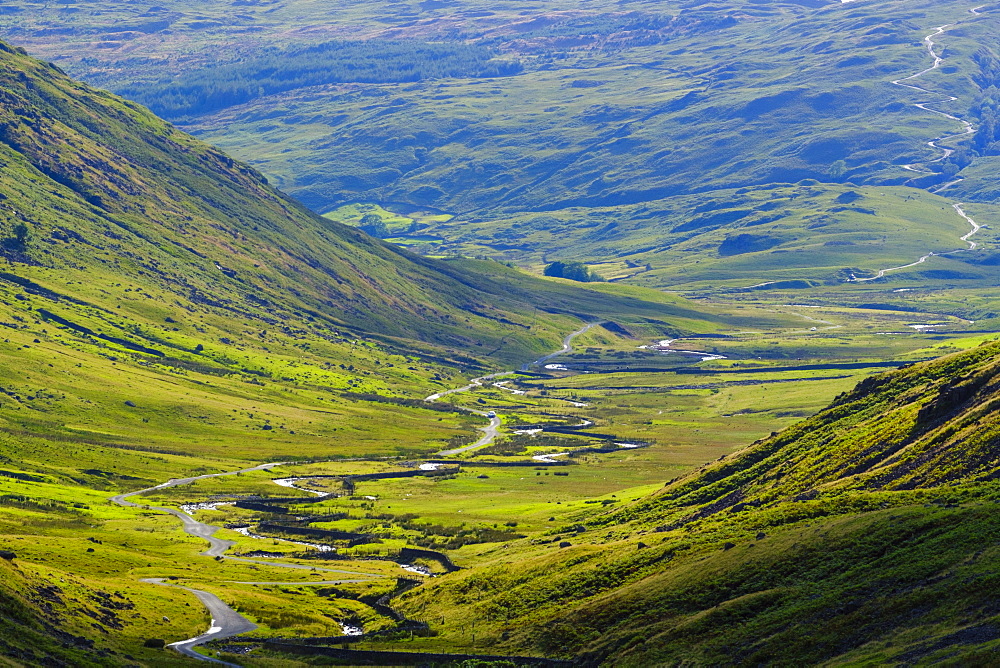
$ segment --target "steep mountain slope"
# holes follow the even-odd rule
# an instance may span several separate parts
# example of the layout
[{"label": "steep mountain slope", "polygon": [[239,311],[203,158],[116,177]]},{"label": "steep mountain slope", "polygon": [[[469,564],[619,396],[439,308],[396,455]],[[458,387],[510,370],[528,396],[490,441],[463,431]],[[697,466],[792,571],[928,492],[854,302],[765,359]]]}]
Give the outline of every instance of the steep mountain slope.
[{"label": "steep mountain slope", "polygon": [[[114,283],[126,278],[164,292],[154,300],[163,304],[177,298],[219,309],[238,319],[252,317],[266,323],[325,328],[335,337],[348,338],[358,333],[402,338],[522,360],[546,345],[539,338],[551,326],[535,318],[535,309],[597,315],[650,307],[639,299],[602,306],[603,296],[549,283],[531,283],[510,273],[510,282],[487,279],[468,265],[427,261],[315,216],[267,186],[261,175],[166,125],[142,109],[72,82],[54,69],[5,48],[2,57],[3,110],[0,125],[3,178],[0,222],[9,232],[3,248],[8,261],[58,270],[61,283],[73,285],[81,270],[89,278],[77,287],[60,287],[54,291],[89,301],[99,279]],[[12,232],[21,223],[32,239],[29,252]]]},{"label": "steep mountain slope", "polygon": [[[989,167],[996,139],[996,13],[985,7],[908,0],[888,2],[677,2],[655,7],[639,2],[593,2],[585,8],[553,2],[503,4],[466,0],[445,3],[339,4],[318,6],[312,1],[211,6],[175,0],[152,7],[110,1],[99,12],[18,0],[0,15],[0,32],[90,81],[146,102],[195,132],[246,159],[316,211],[332,211],[345,202],[377,202],[415,219],[415,228],[396,229],[397,239],[427,253],[497,254],[532,268],[554,259],[607,262],[610,277],[627,280],[637,273],[647,285],[701,288],[672,268],[695,253],[706,253],[717,275],[743,279],[743,264],[717,260],[716,250],[729,232],[761,235],[772,246],[747,259],[757,273],[769,272],[806,244],[801,266],[831,267],[813,280],[839,281],[838,271],[899,265],[914,255],[906,245],[871,243],[903,226],[906,241],[923,252],[952,250],[924,226],[929,219],[946,227],[962,224],[921,192],[886,222],[856,211],[830,215],[823,205],[774,209],[765,219],[712,220],[703,214],[740,199],[784,199],[789,184],[809,178],[825,184],[823,195],[838,196],[858,184],[953,188],[965,200],[992,201]],[[991,280],[990,271],[938,258],[942,271]],[[938,67],[922,40],[946,25],[934,38]],[[801,220],[803,214],[828,217],[821,230]],[[903,200],[909,195],[895,190],[888,198]],[[967,166],[968,183],[956,182]]]},{"label": "steep mountain slope", "polygon": [[665,486],[663,490],[615,512],[582,514],[578,524],[554,529],[552,542],[520,546],[514,557],[500,555],[492,566],[444,579],[426,592],[414,592],[408,606],[430,616],[450,609],[499,644],[618,665],[686,662],[742,664],[862,660],[904,665],[936,657],[958,662],[979,661],[1000,643],[993,583],[1000,560],[1000,526],[996,517],[1000,391],[1000,343],[992,342],[963,353],[870,378],[813,417]]},{"label": "steep mountain slope", "polygon": [[[448,385],[458,372],[522,363],[552,350],[584,320],[614,320],[607,336],[658,336],[752,327],[781,317],[744,310],[738,317],[651,291],[606,285],[584,288],[567,281],[537,279],[493,261],[425,259],[313,214],[269,186],[257,172],[164,123],[139,106],[71,81],[57,69],[0,43],[0,293],[0,323],[5,329],[0,377],[7,384],[0,414],[22,429],[59,438],[79,438],[79,429],[109,447],[159,448],[171,452],[221,452],[249,459],[371,448],[376,452],[426,450],[470,427],[468,418],[408,407],[387,408],[340,397],[343,391],[421,397]],[[332,447],[329,438],[346,432],[351,438]]]}]

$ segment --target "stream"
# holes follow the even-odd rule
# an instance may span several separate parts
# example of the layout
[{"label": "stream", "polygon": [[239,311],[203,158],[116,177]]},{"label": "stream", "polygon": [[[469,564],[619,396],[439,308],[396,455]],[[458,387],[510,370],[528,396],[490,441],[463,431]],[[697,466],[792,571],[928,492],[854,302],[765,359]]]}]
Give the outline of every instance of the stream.
[{"label": "stream", "polygon": [[[191,514],[199,511],[212,510],[233,503],[224,501],[183,504],[177,508],[150,506],[133,502],[128,499],[161,490],[191,484],[200,480],[268,470],[289,463],[285,462],[271,462],[239,470],[174,479],[149,488],[115,495],[110,500],[118,505],[157,511],[171,515],[181,521],[183,530],[190,535],[204,539],[210,547],[199,555],[235,562],[298,570],[343,574],[364,579],[335,579],[305,582],[233,582],[237,584],[306,586],[364,582],[382,575],[300,565],[259,559],[224,556],[237,543],[215,537],[219,527],[200,522]],[[185,590],[196,596],[211,616],[210,629],[196,637],[171,643],[170,647],[188,657],[228,666],[236,666],[199,653],[194,649],[212,640],[220,640],[256,630],[256,625],[211,593],[172,583],[166,578],[144,578],[141,582]],[[495,439],[502,422],[495,414],[469,409],[474,413],[490,418],[490,425],[482,429],[484,436],[471,445],[437,454],[452,455],[486,446]],[[562,349],[522,366],[523,371],[572,350],[572,340],[600,323],[591,323],[564,337]],[[489,380],[517,372],[510,371],[495,373],[472,380],[468,385],[430,395],[424,401],[432,402],[450,394],[468,391]],[[335,551],[332,546],[280,539],[253,534],[247,526],[233,529],[250,538],[278,540],[322,551]],[[295,489],[318,496],[328,496],[330,492],[320,492],[296,484],[309,477],[297,478],[291,477],[272,480],[277,486]],[[434,576],[429,569],[415,564],[399,564],[403,570],[427,576]],[[361,628],[342,621],[344,635],[357,635],[364,632]],[[442,464],[429,462],[418,467],[425,471],[437,470]]]}]

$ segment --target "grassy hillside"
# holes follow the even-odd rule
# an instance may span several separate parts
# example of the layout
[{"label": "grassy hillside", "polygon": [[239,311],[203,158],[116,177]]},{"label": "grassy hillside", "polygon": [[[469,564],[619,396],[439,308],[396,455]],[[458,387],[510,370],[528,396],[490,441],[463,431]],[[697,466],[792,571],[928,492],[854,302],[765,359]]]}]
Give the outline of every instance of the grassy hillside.
[{"label": "grassy hillside", "polygon": [[[623,304],[604,300],[598,294],[521,278],[511,271],[498,281],[499,267],[489,279],[469,265],[428,261],[313,215],[267,186],[261,175],[168,126],[140,108],[70,81],[52,68],[7,49],[1,62],[4,87],[2,221],[6,236],[3,253],[22,278],[38,282],[40,296],[108,311],[94,317],[113,320],[118,315],[157,322],[171,316],[170,307],[211,309],[232,320],[229,340],[246,333],[235,321],[249,318],[262,324],[256,338],[266,329],[323,331],[330,344],[346,344],[359,332],[384,338],[420,340],[440,349],[521,360],[559,340],[551,324],[537,319],[535,309],[597,317],[616,312],[627,318],[658,310],[639,298]],[[193,349],[197,342],[150,335],[142,345]],[[19,241],[13,230],[22,224],[27,238]]]},{"label": "grassy hillside", "polygon": [[939,659],[966,664],[983,660],[1000,640],[990,586],[997,564],[995,506],[997,501],[995,436],[1000,344],[989,342],[967,352],[869,378],[811,418],[667,484],[660,491],[611,512],[579,512],[575,522],[550,530],[549,537],[510,547],[474,571],[451,576],[406,596],[408,609],[430,617],[447,612],[467,628],[475,620],[479,642],[616,665],[649,665],[653,663],[870,662],[898,664]]},{"label": "grassy hillside", "polygon": [[[28,2],[4,20],[12,37],[73,65],[74,71],[131,95],[146,96],[155,109],[177,94],[203,99],[239,76],[256,101],[198,125],[229,147],[254,145],[252,158],[283,179],[281,184],[313,206],[343,198],[412,203],[462,212],[501,207],[532,210],[627,203],[725,185],[795,181],[808,177],[837,181],[879,174],[879,180],[906,180],[898,164],[920,160],[923,132],[949,129],[947,119],[916,118],[904,91],[887,85],[886,78],[921,69],[923,54],[910,46],[923,38],[924,22],[963,19],[962,12],[929,4],[898,3],[885,7],[734,2],[702,7],[677,5],[653,13],[644,5],[597,6],[571,12],[557,5],[486,7],[474,1],[420,9],[418,26],[398,6],[387,12],[381,5],[337,9],[335,26],[324,25],[310,2],[295,2],[277,14],[253,7],[216,9],[215,25],[192,26],[185,2],[172,2],[155,13],[113,3],[109,13],[30,11]],[[400,40],[415,49],[429,39],[454,45],[461,37],[491,51],[496,59],[518,62],[522,68],[485,78],[456,70],[443,76],[390,74],[397,60],[420,60],[398,51]],[[326,70],[328,79],[313,78],[289,95],[273,96],[267,82],[253,76],[274,76],[274,49],[285,48],[281,67],[299,70],[336,45],[358,49],[358,43],[374,47],[385,41],[379,77]],[[60,47],[50,43],[41,21],[61,26]],[[795,132],[807,121],[814,131],[807,142],[795,142]],[[127,31],[122,26],[155,19],[165,24]],[[354,42],[335,42],[330,37],[350,26]],[[149,46],[158,57],[141,63],[135,53]],[[208,68],[210,56],[223,56],[223,67]],[[226,43],[238,43],[237,55],[224,56]],[[299,67],[290,54],[297,48],[307,60]],[[471,71],[479,67],[480,57],[467,55]],[[246,99],[239,93],[224,97],[229,104]],[[92,40],[96,34],[106,43],[99,50]]]},{"label": "grassy hillside", "polygon": [[[619,336],[656,337],[690,331],[707,333],[795,321],[793,317],[750,310],[732,314],[639,288],[601,286],[585,289],[568,281],[536,279],[494,261],[427,260],[310,213],[269,186],[257,172],[173,128],[138,106],[69,80],[59,70],[5,46],[0,49],[0,82],[5,103],[0,114],[0,322],[4,328],[0,374],[6,384],[0,410],[11,431],[44,435],[56,440],[81,438],[105,447],[216,455],[237,459],[426,450],[469,429],[469,417],[409,407],[395,408],[389,424],[385,407],[341,398],[343,392],[418,397],[455,384],[460,373],[529,361],[552,349],[583,320],[613,319]],[[331,447],[334,435],[348,440]]]},{"label": "grassy hillside", "polygon": [[[347,619],[377,630],[392,623],[361,600],[375,600],[395,587],[399,565],[344,558],[332,576],[314,561],[299,569],[312,612],[295,612],[293,595],[251,583],[288,581],[288,568],[200,558],[204,541],[184,534],[174,518],[151,509],[119,507],[108,497],[185,476],[229,471],[264,462],[368,460],[382,466],[474,440],[483,419],[464,411],[413,401],[491,369],[529,361],[553,349],[584,320],[613,319],[601,329],[601,342],[634,348],[636,340],[694,332],[711,335],[769,324],[781,328],[802,320],[786,314],[707,307],[641,288],[599,284],[586,290],[566,280],[541,280],[494,261],[424,259],[311,213],[275,190],[255,171],[170,126],[135,104],[72,81],[57,69],[0,43],[0,485],[0,653],[20,665],[132,664],[167,665],[184,661],[145,642],[193,637],[210,623],[203,608],[187,593],[141,582],[142,577],[175,578],[216,593],[270,634],[338,635]],[[279,489],[262,471],[212,488],[230,496]],[[267,549],[273,542],[228,531],[244,551]],[[351,580],[333,592],[309,585],[332,577]]]},{"label": "grassy hillside", "polygon": [[[606,273],[623,280],[650,263],[645,285],[689,287],[692,278],[667,268],[683,261],[694,247],[710,252],[739,228],[762,220],[707,220],[734,200],[783,199],[790,183],[815,179],[832,198],[858,186],[904,185],[934,189],[975,201],[992,201],[988,173],[995,142],[995,13],[933,2],[849,3],[676,3],[653,9],[642,3],[595,3],[569,8],[557,2],[485,4],[476,0],[414,5],[286,3],[207,7],[176,0],[150,8],[112,1],[94,13],[81,4],[60,6],[17,0],[0,17],[3,34],[92,82],[137,98],[262,169],[274,182],[316,210],[354,222],[339,206],[379,204],[410,219],[396,238],[423,253],[495,254],[536,268],[543,259],[580,259],[607,264]],[[917,203],[898,201],[890,221],[881,220],[882,207],[857,206],[879,212],[873,220],[856,211],[831,216],[822,200],[769,210],[767,228],[753,231],[772,243],[814,244],[800,264],[829,268],[818,281],[850,269],[872,270],[909,254],[904,246],[884,253],[878,238],[905,228],[905,241],[925,250],[949,250],[928,234],[926,223],[952,227],[933,201],[916,192]],[[944,64],[914,81],[929,93],[890,84],[932,65],[922,40],[942,24],[950,27],[934,39]],[[919,101],[974,124],[977,133],[945,139],[940,145],[958,150],[945,158],[928,140],[962,133],[962,123],[913,105]],[[742,278],[743,266],[712,262],[725,278]],[[801,218],[830,216],[821,230]],[[421,65],[433,53],[436,71]],[[890,200],[909,196],[889,189]]]}]

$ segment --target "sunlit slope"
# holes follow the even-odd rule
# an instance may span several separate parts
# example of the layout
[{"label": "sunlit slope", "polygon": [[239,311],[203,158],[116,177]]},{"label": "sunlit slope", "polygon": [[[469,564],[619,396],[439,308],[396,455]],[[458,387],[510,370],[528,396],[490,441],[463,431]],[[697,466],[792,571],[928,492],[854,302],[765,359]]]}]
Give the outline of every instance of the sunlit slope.
[{"label": "sunlit slope", "polygon": [[841,396],[819,414],[665,486],[663,490],[614,512],[580,511],[577,524],[554,528],[550,542],[535,540],[473,572],[449,576],[424,593],[414,593],[409,605],[432,616],[449,609],[498,644],[616,666],[682,662],[742,664],[860,660],[894,663],[948,656],[974,660],[987,655],[999,640],[992,583],[1000,560],[1000,524],[996,522],[998,406],[1000,387],[1000,344],[988,343],[966,352],[873,377]]},{"label": "sunlit slope", "polygon": [[[63,302],[105,310],[103,316],[163,320],[173,308],[206,309],[233,321],[225,326],[238,335],[247,318],[267,329],[278,327],[322,332],[329,340],[344,342],[361,335],[432,344],[435,350],[521,361],[554,346],[574,318],[538,318],[539,311],[589,316],[670,314],[640,298],[622,303],[548,282],[533,281],[499,268],[486,278],[472,266],[423,259],[312,214],[268,186],[258,173],[163,123],[139,107],[70,81],[55,69],[8,49],[1,54],[4,104],[0,150],[3,155],[0,224],[5,230],[4,253],[21,277],[34,276]],[[123,299],[118,293],[138,290],[147,290],[142,299]],[[13,231],[22,223],[29,238],[23,244]]]},{"label": "sunlit slope", "polygon": [[[177,569],[177,557],[195,546],[171,537],[154,536],[150,530],[134,531],[142,525],[120,517],[113,527],[103,527],[110,514],[105,510],[90,511],[93,506],[104,502],[99,494],[49,487],[49,494],[58,489],[56,497],[42,498],[4,494],[4,511],[0,519],[4,556],[0,558],[0,652],[6,665],[21,666],[56,665],[120,666],[126,664],[169,666],[182,664],[179,656],[143,646],[148,640],[197,635],[207,621],[203,611],[166,589],[141,584],[129,573],[134,569]],[[155,550],[175,551],[170,558],[148,556]],[[131,529],[126,539],[119,531]],[[157,529],[167,529],[154,520]]]},{"label": "sunlit slope", "polygon": [[[707,192],[619,207],[577,208],[500,217],[471,227],[459,220],[441,221],[419,232],[445,240],[443,247],[467,253],[484,253],[489,248],[502,249],[502,257],[529,263],[540,271],[547,259],[586,261],[605,278],[653,287],[669,287],[689,290],[726,288],[730,290],[785,282],[790,287],[804,288],[873,276],[881,269],[909,264],[930,252],[961,251],[907,271],[909,280],[953,279],[962,282],[994,279],[991,267],[977,265],[994,246],[993,233],[986,228],[972,234],[979,253],[968,254],[971,245],[961,238],[974,230],[946,198],[910,188],[834,185],[806,182],[801,184]],[[981,217],[975,205],[966,207],[983,221],[991,219],[992,210]],[[401,232],[398,241],[409,244],[407,236]]]},{"label": "sunlit slope", "polygon": [[760,442],[667,488],[663,493],[624,512],[632,519],[654,514],[658,521],[669,517],[675,508],[685,519],[714,517],[738,503],[764,508],[786,499],[809,503],[806,507],[820,509],[844,497],[863,492],[900,493],[904,499],[920,490],[961,487],[971,489],[991,483],[996,472],[997,394],[1000,389],[1000,343],[987,343],[966,352],[869,378],[852,391],[837,398],[829,408],[767,440]]}]

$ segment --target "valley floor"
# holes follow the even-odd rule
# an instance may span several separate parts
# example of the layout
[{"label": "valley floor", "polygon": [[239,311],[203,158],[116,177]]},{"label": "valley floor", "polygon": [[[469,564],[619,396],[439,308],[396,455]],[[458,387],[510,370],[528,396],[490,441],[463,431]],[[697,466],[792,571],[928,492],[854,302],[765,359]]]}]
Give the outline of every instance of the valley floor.
[{"label": "valley floor", "polygon": [[[418,592],[429,583],[449,582],[450,572],[487,573],[501,564],[540,558],[576,545],[605,546],[616,553],[639,542],[644,531],[623,530],[603,537],[573,530],[659,490],[667,482],[809,416],[872,373],[974,346],[995,336],[955,317],[870,309],[770,305],[765,307],[802,324],[796,327],[654,341],[624,340],[599,326],[580,329],[558,356],[547,356],[517,372],[491,375],[428,398],[437,406],[499,425],[499,438],[411,457],[352,457],[321,461],[252,465],[214,460],[205,472],[114,497],[112,506],[98,494],[16,477],[0,478],[0,492],[19,492],[25,499],[58,498],[100,509],[101,523],[91,531],[90,544],[112,558],[98,567],[85,565],[91,554],[71,555],[55,549],[53,541],[86,541],[48,524],[10,541],[24,575],[89,572],[90,584],[117,582],[148,610],[153,601],[170,601],[158,637],[188,655],[199,651],[247,666],[266,666],[292,649],[278,647],[278,641],[327,647],[349,644],[354,649],[497,655],[517,654],[501,621],[473,623],[465,606],[428,605]],[[161,660],[171,655],[135,649],[135,641],[120,637],[135,652]],[[204,602],[213,619],[209,632],[197,609]],[[398,613],[391,598],[413,586]],[[130,633],[148,635],[148,623]]]}]

